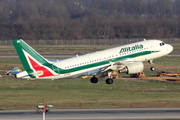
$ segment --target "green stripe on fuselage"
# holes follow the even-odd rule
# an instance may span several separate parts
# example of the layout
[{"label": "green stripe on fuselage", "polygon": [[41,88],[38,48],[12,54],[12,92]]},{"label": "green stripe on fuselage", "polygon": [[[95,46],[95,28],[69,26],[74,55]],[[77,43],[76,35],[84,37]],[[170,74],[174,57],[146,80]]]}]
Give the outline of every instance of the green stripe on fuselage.
[{"label": "green stripe on fuselage", "polygon": [[[143,55],[147,55],[152,53],[155,52],[160,52],[158,51],[144,51],[142,52],[136,53],[123,56],[117,58],[113,58],[108,60],[101,61],[99,62],[93,63],[86,65],[81,66],[69,69],[61,69],[59,68],[55,70],[56,73],[65,74],[77,71],[84,70],[90,68],[92,68],[98,66],[109,64],[111,62],[116,62],[125,60],[127,58],[131,58],[138,57]],[[52,65],[47,66],[50,67],[52,70]]]}]

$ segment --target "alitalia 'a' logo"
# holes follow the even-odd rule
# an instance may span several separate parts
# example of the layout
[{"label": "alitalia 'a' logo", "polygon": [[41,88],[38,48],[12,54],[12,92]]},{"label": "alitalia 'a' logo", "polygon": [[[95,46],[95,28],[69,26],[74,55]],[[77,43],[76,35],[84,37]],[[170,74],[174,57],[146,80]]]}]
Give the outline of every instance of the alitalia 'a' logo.
[{"label": "alitalia 'a' logo", "polygon": [[144,48],[143,47],[143,45],[142,44],[138,45],[138,44],[134,46],[121,48],[120,53],[129,52],[127,51],[132,51],[140,49]]}]

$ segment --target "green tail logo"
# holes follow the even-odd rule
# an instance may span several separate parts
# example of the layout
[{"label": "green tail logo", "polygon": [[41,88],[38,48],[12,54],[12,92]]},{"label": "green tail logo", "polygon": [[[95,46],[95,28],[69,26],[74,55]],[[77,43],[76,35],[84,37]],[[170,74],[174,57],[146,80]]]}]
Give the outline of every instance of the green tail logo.
[{"label": "green tail logo", "polygon": [[31,78],[37,78],[53,76],[55,74],[56,74],[52,69],[51,67],[48,67],[53,65],[50,63],[43,57],[27,44],[26,44],[23,40],[20,39],[12,41],[15,48],[18,54],[22,64],[24,68],[27,72]]}]

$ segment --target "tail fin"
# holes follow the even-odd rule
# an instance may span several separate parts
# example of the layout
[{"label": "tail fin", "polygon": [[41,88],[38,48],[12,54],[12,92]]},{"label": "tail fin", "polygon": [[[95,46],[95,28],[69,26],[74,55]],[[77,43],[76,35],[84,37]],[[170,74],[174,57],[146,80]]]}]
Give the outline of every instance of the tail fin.
[{"label": "tail fin", "polygon": [[53,76],[54,72],[51,68],[51,64],[43,57],[27,44],[21,39],[16,40],[12,41],[15,48],[19,57],[24,68],[27,72],[28,74],[31,78],[44,77]]}]

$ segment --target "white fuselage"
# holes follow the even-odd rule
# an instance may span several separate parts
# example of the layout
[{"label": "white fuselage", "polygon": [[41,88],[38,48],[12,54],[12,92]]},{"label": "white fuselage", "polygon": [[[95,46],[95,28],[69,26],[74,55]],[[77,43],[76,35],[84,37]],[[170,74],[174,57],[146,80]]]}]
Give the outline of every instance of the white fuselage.
[{"label": "white fuselage", "polygon": [[[151,60],[164,56],[168,54],[173,50],[172,46],[168,44],[164,44],[162,41],[158,40],[149,40],[145,41],[142,41],[125,45],[113,48],[95,52],[93,53],[83,55],[67,59],[66,59],[53,63],[54,67],[54,69],[58,68],[60,69],[57,75],[49,77],[43,78],[38,78],[41,79],[54,79],[71,78],[78,77],[86,75],[95,75],[100,73],[102,68],[106,67],[112,63],[119,62],[123,63],[131,61],[140,61],[142,62]],[[135,46],[136,46],[139,45],[143,46],[135,49],[134,45]],[[126,49],[126,51],[124,50],[122,53],[122,49]]]}]

